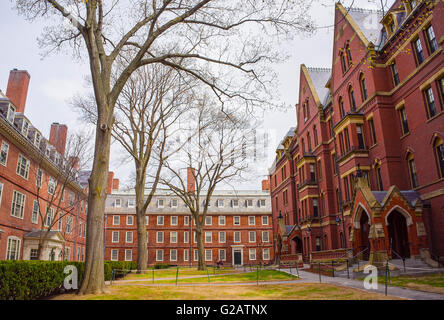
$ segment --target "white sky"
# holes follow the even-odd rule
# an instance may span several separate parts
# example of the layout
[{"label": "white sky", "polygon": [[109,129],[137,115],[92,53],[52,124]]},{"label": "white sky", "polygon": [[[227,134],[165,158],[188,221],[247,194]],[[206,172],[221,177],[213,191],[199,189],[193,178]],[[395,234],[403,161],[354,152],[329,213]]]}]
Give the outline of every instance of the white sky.
[{"label": "white sky", "polygon": [[[84,78],[90,73],[86,62],[74,61],[69,53],[60,53],[54,54],[42,60],[40,54],[44,51],[38,47],[37,38],[42,32],[44,25],[42,21],[30,23],[12,9],[12,2],[3,0],[0,3],[0,39],[2,46],[0,53],[0,88],[5,94],[10,70],[14,68],[28,71],[31,77],[25,113],[34,126],[38,127],[46,137],[49,137],[49,129],[52,122],[57,122],[67,124],[69,129],[82,127],[77,115],[69,106],[68,101],[74,94],[84,92]],[[267,173],[267,169],[273,161],[275,149],[282,138],[292,126],[296,126],[295,104],[298,100],[299,78],[300,67],[302,63],[312,67],[331,67],[333,28],[322,28],[313,36],[309,38],[296,37],[294,41],[286,44],[282,49],[291,55],[287,62],[274,66],[279,75],[280,91],[283,102],[292,107],[287,111],[275,111],[266,113],[263,128],[269,132],[269,158],[261,163],[263,168],[257,168],[265,175],[253,178],[251,182],[238,187],[242,189],[257,189],[261,187],[261,181]],[[311,12],[318,26],[329,26],[333,24],[334,12],[334,0],[317,0]],[[113,147],[111,157],[110,170],[115,172],[115,177],[120,178],[123,183],[127,182],[133,166],[133,162],[122,166],[119,160],[119,150]],[[376,8],[372,0],[347,0],[342,2],[346,6],[354,2],[354,7],[371,8]]]}]

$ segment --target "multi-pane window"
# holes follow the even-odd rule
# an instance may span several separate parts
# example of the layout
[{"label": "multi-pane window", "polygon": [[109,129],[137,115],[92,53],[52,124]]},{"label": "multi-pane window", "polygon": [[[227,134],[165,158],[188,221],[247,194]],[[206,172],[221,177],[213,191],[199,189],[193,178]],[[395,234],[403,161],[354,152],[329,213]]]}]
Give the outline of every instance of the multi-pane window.
[{"label": "multi-pane window", "polygon": [[262,216],[262,225],[268,225],[269,221],[268,223],[268,216]]},{"label": "multi-pane window", "polygon": [[31,220],[33,224],[37,224],[38,223],[39,207],[39,202],[38,200],[34,200],[33,205],[32,215],[32,219]]},{"label": "multi-pane window", "polygon": [[133,225],[134,220],[133,216],[127,216],[126,223],[128,225]]},{"label": "multi-pane window", "polygon": [[176,208],[178,207],[178,200],[176,199],[172,199],[171,202],[171,207]]},{"label": "multi-pane window", "polygon": [[[42,185],[43,171],[39,168],[37,169],[36,178],[36,185],[39,189]],[[62,200],[63,202],[63,199]]]},{"label": "multi-pane window", "polygon": [[15,122],[14,121],[15,115],[15,109],[10,103],[8,110],[7,116],[7,120],[11,123]]},{"label": "multi-pane window", "polygon": [[363,102],[368,99],[368,93],[367,89],[366,82],[364,75],[362,74],[360,78],[361,91],[362,95],[362,100]]},{"label": "multi-pane window", "polygon": [[157,207],[159,208],[163,208],[164,206],[164,199],[158,199],[157,202]]},{"label": "multi-pane window", "polygon": [[270,258],[270,249],[268,248],[267,248],[263,249],[263,251],[262,256],[263,260],[269,260]]},{"label": "multi-pane window", "polygon": [[226,217],[224,216],[219,216],[218,219],[219,219],[218,223],[220,226],[224,226],[226,223]]},{"label": "multi-pane window", "polygon": [[55,193],[57,182],[55,178],[51,177],[49,177],[48,184],[48,193],[52,195],[56,194]]},{"label": "multi-pane window", "polygon": [[117,261],[118,259],[118,250],[116,249],[112,249],[111,252],[111,260],[113,261]]},{"label": "multi-pane window", "polygon": [[234,234],[234,242],[236,243],[240,243],[241,241],[241,233],[239,231],[235,231]]},{"label": "multi-pane window", "polygon": [[233,199],[232,202],[232,207],[238,207],[239,205],[239,204],[237,199]]},{"label": "multi-pane window", "polygon": [[212,232],[205,232],[205,243],[212,243]]},{"label": "multi-pane window", "polygon": [[256,260],[256,249],[249,249],[249,260]]},{"label": "multi-pane window", "polygon": [[16,173],[22,177],[26,179],[28,179],[30,161],[20,154],[18,157],[18,159]]},{"label": "multi-pane window", "polygon": [[219,243],[225,243],[226,241],[226,232],[224,231],[220,231],[219,234]]},{"label": "multi-pane window", "polygon": [[170,252],[170,261],[177,261],[177,249],[171,249]]},{"label": "multi-pane window", "polygon": [[190,217],[191,216],[184,216],[184,225],[187,226],[189,225]]},{"label": "multi-pane window", "polygon": [[430,118],[434,117],[437,113],[435,100],[433,92],[432,87],[428,87],[430,88],[426,89],[425,94],[427,105],[428,114],[429,118]]},{"label": "multi-pane window", "polygon": [[156,233],[156,242],[159,243],[163,243],[164,241],[164,232],[160,231]]},{"label": "multi-pane window", "polygon": [[372,145],[376,144],[377,140],[376,139],[376,134],[375,130],[374,123],[373,119],[369,119],[371,120],[368,120],[369,128],[370,132],[371,142]]},{"label": "multi-pane window", "polygon": [[434,53],[438,48],[438,46],[433,28],[434,27],[430,26],[426,29],[427,39],[429,44],[430,52],[430,53]]},{"label": "multi-pane window", "polygon": [[189,241],[189,233],[190,232],[186,231],[184,233],[184,243],[188,243]]},{"label": "multi-pane window", "polygon": [[419,37],[416,41],[415,39],[414,46],[415,50],[418,63],[418,64],[422,64],[425,59],[423,50],[420,38]]},{"label": "multi-pane window", "polygon": [[247,201],[246,199],[246,207],[249,208],[253,207],[253,200],[252,199],[248,199]]},{"label": "multi-pane window", "polygon": [[0,157],[0,164],[4,166],[6,166],[7,162],[9,147],[9,145],[7,143],[3,141],[1,146]]},{"label": "multi-pane window", "polygon": [[25,195],[19,192],[14,190],[13,193],[13,197],[11,211],[11,216],[22,219],[24,214],[25,200]]},{"label": "multi-pane window", "polygon": [[205,225],[212,225],[212,216],[206,216],[205,219]]},{"label": "multi-pane window", "polygon": [[212,261],[212,250],[205,250],[205,261]]},{"label": "multi-pane window", "polygon": [[376,171],[378,186],[379,191],[383,191],[383,184],[381,171],[381,167],[379,165],[377,168],[376,166]]},{"label": "multi-pane window", "polygon": [[218,199],[217,202],[217,206],[220,207],[224,207],[224,200],[220,199]]},{"label": "multi-pane window", "polygon": [[119,242],[119,231],[113,231],[112,234],[112,242],[115,243]]},{"label": "multi-pane window", "polygon": [[118,198],[116,199],[115,199],[114,203],[115,207],[121,207],[121,200],[122,199]]},{"label": "multi-pane window", "polygon": [[226,261],[226,250],[224,249],[219,249],[219,260],[224,261]]},{"label": "multi-pane window", "polygon": [[319,213],[318,206],[318,201],[317,199],[313,199],[313,213],[314,217],[318,217]]},{"label": "multi-pane window", "polygon": [[189,251],[188,249],[184,249],[183,254],[183,259],[184,261],[188,261],[189,259]]},{"label": "multi-pane window", "polygon": [[133,199],[129,199],[127,204],[129,208],[134,208],[135,206],[135,200]]},{"label": "multi-pane window", "polygon": [[145,217],[145,225],[149,225],[149,217],[147,214]]},{"label": "multi-pane window", "polygon": [[250,227],[251,225],[255,225],[255,216],[250,216],[249,215],[248,220]]},{"label": "multi-pane window", "polygon": [[198,250],[194,249],[196,250],[193,250],[193,259],[194,261],[198,261]]},{"label": "multi-pane window", "polygon": [[113,218],[113,225],[120,225],[120,216],[116,215],[114,215]]},{"label": "multi-pane window", "polygon": [[7,251],[6,260],[18,260],[19,258],[20,252],[20,248],[21,240],[18,238],[14,237],[10,237],[8,238],[7,247]]},{"label": "multi-pane window", "polygon": [[249,234],[249,242],[256,242],[256,232],[254,231],[250,231]]},{"label": "multi-pane window", "polygon": [[125,261],[132,261],[132,250],[130,249],[126,249],[125,252]]},{"label": "multi-pane window", "polygon": [[408,133],[409,133],[409,129],[405,107],[401,107],[399,110],[400,120],[401,118],[401,124],[402,134],[404,135]]},{"label": "multi-pane window", "polygon": [[133,241],[133,233],[132,231],[128,231],[127,233],[126,231],[126,243],[132,243]]},{"label": "multi-pane window", "polygon": [[176,226],[178,223],[178,217],[176,216],[171,216],[170,221],[170,222],[172,226]]},{"label": "multi-pane window", "polygon": [[163,251],[162,249],[158,249],[157,251],[156,249],[156,261],[163,261]]},{"label": "multi-pane window", "polygon": [[267,231],[262,231],[262,242],[269,242],[269,232]]},{"label": "multi-pane window", "polygon": [[356,128],[359,149],[364,149],[365,147],[363,132],[363,128],[362,125],[357,125]]},{"label": "multi-pane window", "polygon": [[259,206],[261,207],[265,207],[266,205],[266,200],[264,199],[260,199],[259,202]]},{"label": "multi-pane window", "polygon": [[157,225],[164,225],[164,216],[157,216]]},{"label": "multi-pane window", "polygon": [[397,67],[395,62],[394,61],[391,65],[392,74],[394,83],[395,87],[396,86],[400,83],[399,73],[398,72]]},{"label": "multi-pane window", "polygon": [[175,231],[171,231],[170,234],[170,243],[177,243],[177,232]]},{"label": "multi-pane window", "polygon": [[438,81],[438,82],[440,90],[443,103],[444,103],[444,77],[442,78]]},{"label": "multi-pane window", "polygon": [[71,233],[73,229],[73,217],[71,216],[67,216],[66,221],[66,231],[67,233]]},{"label": "multi-pane window", "polygon": [[240,216],[234,216],[233,219],[233,225],[238,226],[240,225]]},{"label": "multi-pane window", "polygon": [[350,87],[349,90],[349,94],[351,110],[355,111],[357,106],[356,107],[356,103],[354,95],[354,91],[352,87]]},{"label": "multi-pane window", "polygon": [[435,151],[437,162],[439,173],[439,175],[442,179],[444,176],[444,143],[442,140],[438,139],[436,139],[434,146],[435,147]]}]

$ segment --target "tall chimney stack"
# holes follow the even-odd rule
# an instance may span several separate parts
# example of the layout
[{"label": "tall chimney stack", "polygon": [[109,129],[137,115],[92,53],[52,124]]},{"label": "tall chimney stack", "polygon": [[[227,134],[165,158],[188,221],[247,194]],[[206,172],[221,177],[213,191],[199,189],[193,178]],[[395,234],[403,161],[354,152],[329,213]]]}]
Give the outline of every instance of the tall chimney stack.
[{"label": "tall chimney stack", "polygon": [[67,132],[68,129],[66,125],[57,123],[52,123],[51,126],[50,134],[50,138],[49,140],[52,145],[55,146],[56,150],[61,154],[64,155],[66,146]]},{"label": "tall chimney stack", "polygon": [[190,168],[187,168],[187,192],[191,193],[195,192],[196,184],[194,174],[195,176],[195,170],[196,169],[188,167]]},{"label": "tall chimney stack", "polygon": [[270,191],[269,184],[269,180],[262,180],[262,191]]},{"label": "tall chimney stack", "polygon": [[108,175],[107,190],[107,194],[111,194],[113,189],[114,172],[110,171],[109,173],[108,171]]},{"label": "tall chimney stack", "polygon": [[112,189],[115,190],[119,190],[119,179],[115,178],[116,179],[113,179],[112,185]]},{"label": "tall chimney stack", "polygon": [[17,108],[16,112],[24,113],[26,102],[30,77],[29,73],[25,70],[20,70],[14,69],[10,71],[6,95]]}]

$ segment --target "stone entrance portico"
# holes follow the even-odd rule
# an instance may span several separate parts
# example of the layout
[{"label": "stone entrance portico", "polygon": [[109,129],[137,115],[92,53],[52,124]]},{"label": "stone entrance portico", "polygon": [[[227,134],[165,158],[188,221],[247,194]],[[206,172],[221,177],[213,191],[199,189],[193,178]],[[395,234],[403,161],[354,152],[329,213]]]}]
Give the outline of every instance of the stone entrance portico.
[{"label": "stone entrance portico", "polygon": [[[59,261],[63,260],[63,252],[65,240],[62,234],[58,231],[50,231],[47,236],[42,248],[42,260],[48,260]],[[30,232],[24,235],[23,258],[25,260],[31,260],[35,258],[31,254],[32,250],[37,250],[40,237],[41,233],[46,231],[39,230]]]}]

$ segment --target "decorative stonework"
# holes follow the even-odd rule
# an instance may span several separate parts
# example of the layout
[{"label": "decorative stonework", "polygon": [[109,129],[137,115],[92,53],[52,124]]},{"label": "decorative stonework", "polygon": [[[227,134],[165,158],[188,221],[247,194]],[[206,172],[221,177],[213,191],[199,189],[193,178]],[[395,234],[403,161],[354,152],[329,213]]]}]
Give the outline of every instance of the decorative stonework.
[{"label": "decorative stonework", "polygon": [[427,235],[424,224],[423,222],[417,222],[417,235],[418,237],[422,236],[426,236]]}]

